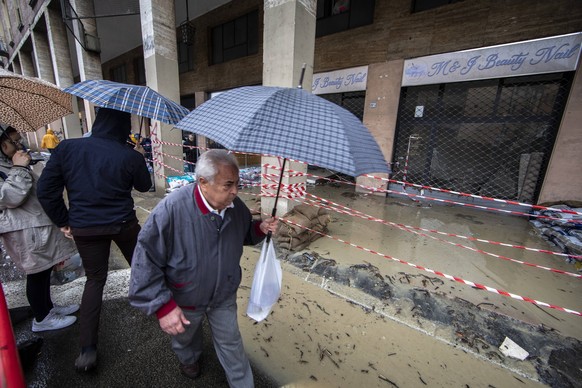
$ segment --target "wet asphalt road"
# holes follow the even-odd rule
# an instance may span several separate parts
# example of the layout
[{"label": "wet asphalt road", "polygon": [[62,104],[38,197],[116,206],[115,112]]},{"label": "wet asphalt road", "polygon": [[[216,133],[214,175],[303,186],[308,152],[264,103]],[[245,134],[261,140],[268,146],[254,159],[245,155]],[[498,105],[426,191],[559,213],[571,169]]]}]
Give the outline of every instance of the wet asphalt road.
[{"label": "wet asphalt road", "polygon": [[[17,343],[36,337],[42,337],[44,341],[38,361],[24,374],[28,387],[180,387],[187,386],[210,387],[228,387],[227,380],[213,348],[209,327],[204,326],[204,351],[202,363],[202,376],[195,380],[191,380],[181,375],[178,369],[178,362],[170,348],[170,337],[161,331],[156,319],[145,315],[129,305],[127,298],[105,298],[102,310],[99,335],[98,366],[95,373],[79,374],[74,369],[74,361],[79,351],[78,342],[79,326],[78,322],[70,327],[56,331],[31,333],[31,317],[14,326]],[[60,303],[70,303],[80,298],[79,292],[82,288],[84,277],[73,282],[72,288],[53,293],[53,297]],[[277,387],[276,383],[260,371],[253,367],[256,387]],[[115,271],[110,274],[111,283],[125,282],[129,271]],[[24,292],[24,281],[16,281],[4,285],[10,290],[7,295],[16,293],[21,286]],[[7,300],[15,299],[8,295]]]},{"label": "wet asphalt road", "polygon": [[[29,387],[174,387],[189,386],[212,387],[228,387],[226,378],[217,358],[212,344],[208,326],[205,327],[204,345],[205,351],[202,363],[203,372],[201,377],[193,381],[183,376],[179,373],[177,360],[170,348],[169,336],[162,333],[155,319],[146,317],[129,305],[127,299],[107,300],[103,307],[100,330],[98,367],[95,373],[81,374],[75,371],[73,365],[78,352],[78,323],[59,331],[36,333],[30,332],[30,319],[17,325],[16,330],[17,343],[36,336],[44,338],[44,342],[40,356],[36,363],[24,376]],[[276,387],[275,383],[253,367],[256,387]]]}]

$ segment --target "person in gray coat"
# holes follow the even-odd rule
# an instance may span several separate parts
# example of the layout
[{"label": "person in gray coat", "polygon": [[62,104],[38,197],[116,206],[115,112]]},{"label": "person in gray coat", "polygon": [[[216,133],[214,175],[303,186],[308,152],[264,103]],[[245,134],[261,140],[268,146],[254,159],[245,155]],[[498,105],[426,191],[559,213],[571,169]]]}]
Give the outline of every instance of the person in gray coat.
[{"label": "person in gray coat", "polygon": [[200,373],[199,359],[202,352],[202,321],[206,315],[212,331],[215,349],[231,387],[250,387],[254,385],[250,365],[244,349],[237,321],[236,293],[241,281],[240,259],[243,252],[243,245],[254,245],[261,241],[269,231],[275,232],[278,221],[272,218],[261,221],[253,221],[250,210],[238,196],[239,170],[235,157],[224,150],[209,150],[200,157],[196,166],[196,183],[183,187],[169,195],[156,206],[141,230],[132,261],[129,298],[131,304],[149,315],[155,314],[163,331],[172,336],[172,347],[180,362],[180,372],[191,379],[196,378]]},{"label": "person in gray coat", "polygon": [[69,315],[79,310],[79,305],[59,306],[53,304],[50,294],[50,276],[54,266],[76,254],[76,248],[72,241],[65,238],[42,209],[36,194],[36,182],[38,177],[29,167],[31,158],[18,139],[22,137],[10,127],[5,130],[0,129],[0,236],[6,250],[14,264],[26,274],[26,295],[34,316],[31,331],[36,332],[60,329],[72,325],[77,317]]}]

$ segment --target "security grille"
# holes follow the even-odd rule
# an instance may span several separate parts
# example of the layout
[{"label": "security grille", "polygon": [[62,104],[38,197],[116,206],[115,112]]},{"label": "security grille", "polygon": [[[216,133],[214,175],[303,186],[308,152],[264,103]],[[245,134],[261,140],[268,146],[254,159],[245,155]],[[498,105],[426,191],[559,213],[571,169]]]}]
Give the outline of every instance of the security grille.
[{"label": "security grille", "polygon": [[351,92],[319,95],[319,96],[332,102],[344,108],[352,113],[362,121],[363,117],[365,101],[365,91],[360,91],[358,92]]},{"label": "security grille", "polygon": [[402,88],[393,162],[393,179],[429,186],[491,197],[534,203],[539,193],[572,81],[572,72],[542,75]]}]

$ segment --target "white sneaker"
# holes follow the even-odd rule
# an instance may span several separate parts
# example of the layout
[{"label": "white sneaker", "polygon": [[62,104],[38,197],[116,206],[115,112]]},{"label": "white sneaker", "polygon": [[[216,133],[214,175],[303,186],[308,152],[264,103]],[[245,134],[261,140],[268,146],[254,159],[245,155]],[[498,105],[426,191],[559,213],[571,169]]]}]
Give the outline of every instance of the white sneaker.
[{"label": "white sneaker", "polygon": [[78,319],[73,316],[67,316],[56,314],[50,312],[41,322],[37,322],[36,319],[33,319],[32,328],[32,332],[37,332],[55,330],[61,329],[70,326]]},{"label": "white sneaker", "polygon": [[78,304],[74,304],[66,306],[61,306],[54,304],[54,306],[51,310],[50,312],[54,314],[63,315],[69,315],[74,313],[78,311],[80,307]]}]

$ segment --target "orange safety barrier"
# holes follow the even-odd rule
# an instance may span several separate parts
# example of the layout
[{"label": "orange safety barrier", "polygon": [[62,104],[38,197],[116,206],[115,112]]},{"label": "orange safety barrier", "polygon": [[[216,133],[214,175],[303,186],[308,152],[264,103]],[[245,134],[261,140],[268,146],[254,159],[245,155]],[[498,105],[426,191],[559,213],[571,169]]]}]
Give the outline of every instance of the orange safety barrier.
[{"label": "orange safety barrier", "polygon": [[24,388],[25,384],[15,339],[3,289],[0,283],[0,388]]}]

